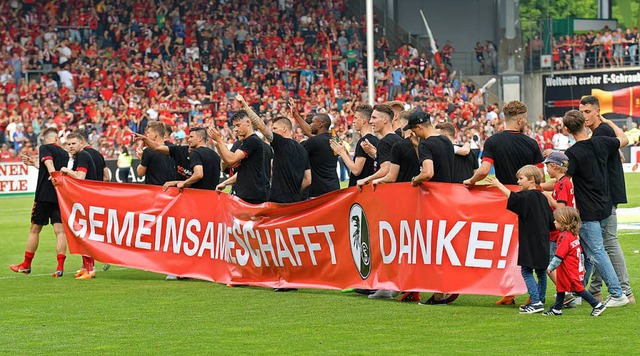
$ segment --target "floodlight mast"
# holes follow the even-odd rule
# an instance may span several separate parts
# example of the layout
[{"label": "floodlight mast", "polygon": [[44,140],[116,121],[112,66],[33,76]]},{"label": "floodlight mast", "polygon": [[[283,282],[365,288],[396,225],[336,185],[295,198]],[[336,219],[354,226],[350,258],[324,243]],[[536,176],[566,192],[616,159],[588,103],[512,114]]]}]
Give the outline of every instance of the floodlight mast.
[{"label": "floodlight mast", "polygon": [[374,82],[374,49],[373,20],[373,0],[366,0],[366,24],[367,68],[367,81],[368,101],[369,105],[373,106],[375,101],[374,92],[375,83]]}]

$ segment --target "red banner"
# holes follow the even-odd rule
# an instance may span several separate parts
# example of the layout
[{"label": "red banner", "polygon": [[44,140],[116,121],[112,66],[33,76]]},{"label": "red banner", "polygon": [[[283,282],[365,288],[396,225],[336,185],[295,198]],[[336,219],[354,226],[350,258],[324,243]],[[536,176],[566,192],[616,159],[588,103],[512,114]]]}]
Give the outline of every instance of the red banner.
[{"label": "red banner", "polygon": [[517,217],[506,209],[506,199],[498,190],[479,187],[469,190],[458,184],[427,183],[418,188],[403,183],[378,186],[374,192],[369,185],[360,193],[355,188],[343,189],[302,203],[251,205],[225,193],[188,189],[181,192],[173,188],[164,193],[160,187],[75,180],[54,172],[61,210],[71,252],[90,255],[102,262],[162,273],[226,283],[274,287],[338,289],[358,288],[496,295],[523,294],[526,290],[517,264]]}]

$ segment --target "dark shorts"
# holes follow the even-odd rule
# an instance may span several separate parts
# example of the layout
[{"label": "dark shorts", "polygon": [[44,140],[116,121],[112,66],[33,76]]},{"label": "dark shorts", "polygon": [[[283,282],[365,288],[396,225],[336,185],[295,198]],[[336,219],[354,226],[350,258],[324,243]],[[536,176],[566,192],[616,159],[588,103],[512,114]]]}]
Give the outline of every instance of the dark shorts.
[{"label": "dark shorts", "polygon": [[62,223],[60,210],[58,203],[48,202],[39,202],[35,201],[33,207],[31,217],[31,222],[34,224],[44,226],[49,224]]}]

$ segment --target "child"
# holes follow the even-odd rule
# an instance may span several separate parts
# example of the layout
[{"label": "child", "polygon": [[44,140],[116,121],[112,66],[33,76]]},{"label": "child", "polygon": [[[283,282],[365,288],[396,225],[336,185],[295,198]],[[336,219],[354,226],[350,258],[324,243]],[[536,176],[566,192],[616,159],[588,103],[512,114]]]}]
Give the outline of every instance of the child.
[{"label": "child", "polygon": [[[547,199],[538,188],[544,176],[538,167],[531,165],[526,165],[516,172],[520,192],[512,192],[496,179],[490,180],[490,186],[497,187],[508,197],[507,209],[518,215],[519,242],[518,257],[518,263],[521,267],[521,272],[529,293],[531,302],[519,308],[521,314],[531,314],[543,311],[547,280],[546,269],[549,259],[549,232],[553,225],[552,212]],[[534,271],[538,280],[537,284],[533,275]]]},{"label": "child", "polygon": [[[570,179],[566,174],[569,161],[568,157],[563,152],[553,152],[544,160],[549,176],[556,181],[551,195],[547,195],[548,200],[552,210],[566,206],[575,207],[575,200],[573,190],[573,185]],[[550,239],[550,251],[549,258],[552,259],[556,251],[556,243],[559,231],[555,228],[550,231],[549,241]],[[556,279],[555,272],[548,272],[549,277],[556,285]],[[568,294],[565,305],[572,302],[574,298],[572,294]]]},{"label": "child", "polygon": [[581,224],[579,213],[575,208],[569,207],[561,207],[554,211],[554,223],[556,227],[560,232],[557,242],[557,250],[555,255],[547,268],[548,271],[553,271],[557,269],[556,274],[557,281],[556,286],[557,290],[555,306],[542,314],[547,315],[558,316],[562,315],[562,308],[564,300],[565,292],[574,292],[578,294],[593,307],[591,314],[593,316],[598,316],[607,308],[604,304],[599,302],[585,289],[583,284],[585,269],[581,257],[582,253],[580,243],[578,236]]}]

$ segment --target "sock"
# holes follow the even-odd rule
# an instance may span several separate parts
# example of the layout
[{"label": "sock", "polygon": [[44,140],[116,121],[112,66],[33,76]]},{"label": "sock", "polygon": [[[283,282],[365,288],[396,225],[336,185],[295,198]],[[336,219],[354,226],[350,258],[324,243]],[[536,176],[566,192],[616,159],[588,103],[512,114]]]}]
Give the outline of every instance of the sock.
[{"label": "sock", "polygon": [[87,271],[92,272],[95,270],[95,260],[91,257],[87,256],[87,258],[88,266]]},{"label": "sock", "polygon": [[35,252],[31,252],[25,251],[24,258],[24,262],[22,263],[22,267],[25,268],[30,268],[31,266],[32,261],[35,255]]},{"label": "sock", "polygon": [[579,291],[579,295],[593,307],[595,307],[601,303],[590,293],[589,293],[586,289],[580,292]]},{"label": "sock", "polygon": [[88,261],[90,257],[86,256],[87,255],[82,255],[82,259],[83,263],[82,268],[85,270],[89,271],[89,263]]},{"label": "sock", "polygon": [[562,310],[565,296],[565,292],[557,292],[556,297],[555,303],[553,307],[553,309],[558,310]]},{"label": "sock", "polygon": [[63,271],[64,269],[64,264],[66,259],[66,255],[64,254],[57,254],[57,260],[58,264],[56,270],[57,271]]}]

